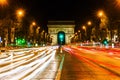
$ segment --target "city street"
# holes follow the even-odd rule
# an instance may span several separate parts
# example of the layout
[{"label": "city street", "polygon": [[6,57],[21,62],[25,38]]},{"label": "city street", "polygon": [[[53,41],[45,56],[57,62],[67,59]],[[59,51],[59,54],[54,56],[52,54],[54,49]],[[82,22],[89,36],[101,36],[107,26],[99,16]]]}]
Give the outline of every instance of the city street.
[{"label": "city street", "polygon": [[35,48],[26,48],[9,50],[6,52],[2,52],[0,56],[0,80],[119,80],[120,78],[120,52],[119,54],[120,50],[119,48],[103,48],[95,46],[80,46],[72,45],[66,46],[62,46],[62,48],[58,48],[58,46],[50,46]]},{"label": "city street", "polygon": [[63,0],[0,0],[0,80],[120,80],[120,0]]},{"label": "city street", "polygon": [[59,52],[57,52],[58,46],[48,46],[48,47],[32,48],[26,48],[20,49],[10,50],[7,52],[2,53],[0,56],[0,80],[37,80],[48,79],[53,80],[58,77],[55,75],[57,74],[60,62],[62,58],[62,55],[59,54]]},{"label": "city street", "polygon": [[90,47],[83,47],[77,46],[79,47],[73,46],[65,46],[64,49],[69,53],[66,53],[62,71],[61,80],[119,80],[120,78],[120,56],[119,51],[120,49],[108,49],[104,48]]}]

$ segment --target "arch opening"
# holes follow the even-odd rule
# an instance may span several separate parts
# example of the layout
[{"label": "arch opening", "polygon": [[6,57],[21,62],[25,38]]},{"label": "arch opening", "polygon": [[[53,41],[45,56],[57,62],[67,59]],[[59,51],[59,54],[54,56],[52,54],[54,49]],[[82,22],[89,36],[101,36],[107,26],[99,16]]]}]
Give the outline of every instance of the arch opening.
[{"label": "arch opening", "polygon": [[58,32],[57,36],[57,40],[59,45],[64,45],[65,43],[65,32],[61,31],[59,32]]}]

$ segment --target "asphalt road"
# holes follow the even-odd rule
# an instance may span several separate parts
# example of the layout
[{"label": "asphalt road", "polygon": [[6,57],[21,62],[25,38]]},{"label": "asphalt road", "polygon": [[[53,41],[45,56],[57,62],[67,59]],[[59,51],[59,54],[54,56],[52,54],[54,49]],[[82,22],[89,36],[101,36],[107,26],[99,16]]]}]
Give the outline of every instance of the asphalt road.
[{"label": "asphalt road", "polygon": [[[20,49],[10,50],[9,52],[5,52],[1,54],[0,55],[0,80],[52,80],[56,79],[56,75],[57,75],[60,63],[62,58],[63,58],[61,54],[59,52],[58,54],[57,46],[47,46],[49,47],[45,46],[47,47],[32,48],[28,48]],[[60,74],[59,76],[58,74],[58,80],[59,78]]]},{"label": "asphalt road", "polygon": [[[91,50],[90,51],[82,49],[82,47],[79,51],[76,47],[76,49],[74,48],[73,50],[70,46],[69,48],[65,54],[65,58],[62,71],[61,75],[61,79],[59,80],[120,80],[119,67],[120,67],[118,64],[117,66],[112,64],[112,61],[113,63],[115,59],[112,58],[105,55],[105,53],[102,54],[104,55],[93,54],[96,52]],[[118,62],[120,61],[118,60],[117,60]],[[109,65],[107,63],[108,61]],[[97,53],[99,52],[98,50]]]},{"label": "asphalt road", "polygon": [[6,53],[2,53],[2,55],[0,55],[0,80],[120,80],[120,49],[109,49],[101,48],[93,47],[95,48],[90,47],[86,47],[68,46],[63,46],[64,52],[62,49],[58,49],[57,51],[57,47],[53,46],[49,46],[51,47],[32,48],[29,49],[29,48],[24,49],[12,50]]},{"label": "asphalt road", "polygon": [[85,80],[90,78],[94,78],[94,72],[88,67],[90,66],[88,66],[83,62],[80,60],[79,60],[73,56],[67,53],[66,53],[64,62],[62,71],[61,78],[60,80],[80,80],[85,79]]}]

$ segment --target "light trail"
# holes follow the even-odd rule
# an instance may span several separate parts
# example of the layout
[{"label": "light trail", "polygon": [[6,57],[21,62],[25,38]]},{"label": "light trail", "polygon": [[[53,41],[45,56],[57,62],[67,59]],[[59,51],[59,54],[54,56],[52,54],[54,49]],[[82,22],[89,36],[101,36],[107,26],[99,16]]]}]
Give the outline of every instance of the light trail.
[{"label": "light trail", "polygon": [[[18,80],[24,76],[30,73],[39,67],[40,67],[40,65],[44,63],[51,55],[50,56],[46,56],[46,57],[40,60],[37,60],[37,65],[35,61],[35,63],[32,64],[34,65],[28,65],[30,66],[26,65],[28,66],[23,66],[25,67],[24,71],[23,71],[16,75],[13,76],[16,76],[9,79],[13,80],[19,79]],[[8,79],[10,78],[8,78],[6,78]],[[26,70],[25,71],[25,69],[26,69]],[[12,74],[13,74],[13,73],[12,72]],[[28,80],[29,80],[29,79],[28,78]]]},{"label": "light trail", "polygon": [[[56,49],[59,47],[54,46],[56,47],[53,47],[49,46],[51,47],[35,48],[33,50],[25,51],[26,49],[24,50],[24,49],[15,50],[11,52],[14,52],[13,55],[10,56],[4,59],[0,59],[2,63],[0,63],[1,67],[0,65],[0,80],[4,79],[5,80],[22,80],[20,79],[28,80],[32,78],[38,73],[42,72],[42,70],[43,70],[48,66],[52,59],[54,59],[56,51]],[[17,51],[17,55],[16,53],[15,51]],[[22,50],[23,50],[23,52],[21,52]],[[19,52],[20,50],[20,53]]]},{"label": "light trail", "polygon": [[[43,55],[45,52],[45,51],[42,52],[40,52],[42,53],[34,57],[27,60],[25,60],[19,63],[19,62],[10,61],[9,64],[11,64],[11,62],[13,66],[11,67],[13,68],[17,67],[23,64],[26,64],[32,61],[33,60],[34,60],[38,57]],[[12,65],[8,65],[8,66],[3,67],[5,68],[0,68],[1,69],[0,72],[2,71],[9,70],[9,67]],[[18,63],[20,64],[15,64]],[[29,55],[28,54],[28,56],[29,56]],[[14,62],[15,63],[13,63],[13,62]]]},{"label": "light trail", "polygon": [[29,80],[35,76],[36,74],[37,76],[37,72],[38,74],[41,70],[41,72],[45,70],[44,69],[48,66],[52,59],[54,59],[56,51],[55,49],[51,54],[52,54],[50,59],[46,62],[39,68],[37,69],[31,74],[22,80]]},{"label": "light trail", "polygon": [[[0,65],[6,64],[18,61],[28,58],[29,58],[35,54],[29,54],[29,55],[18,58],[14,59],[13,60],[14,56],[10,56],[9,60],[1,62]],[[12,60],[11,61],[11,59],[12,59]]]},{"label": "light trail", "polygon": [[[120,61],[115,59],[113,59],[117,57],[112,58],[108,56],[110,51],[111,53],[112,51],[112,55],[110,56],[113,56],[113,54],[119,54],[119,50],[117,51],[111,48],[112,49],[108,49],[102,48],[104,49],[96,48],[97,49],[93,50],[95,48],[91,47],[78,47],[80,48],[73,46],[75,47],[69,47],[67,46],[63,48],[72,55],[76,57],[82,61],[83,61],[87,64],[88,64],[93,67],[101,71],[101,69],[104,73],[109,74],[111,74],[111,77],[116,77],[114,76],[119,77],[120,75]],[[94,66],[98,66],[99,67],[94,67]]]}]

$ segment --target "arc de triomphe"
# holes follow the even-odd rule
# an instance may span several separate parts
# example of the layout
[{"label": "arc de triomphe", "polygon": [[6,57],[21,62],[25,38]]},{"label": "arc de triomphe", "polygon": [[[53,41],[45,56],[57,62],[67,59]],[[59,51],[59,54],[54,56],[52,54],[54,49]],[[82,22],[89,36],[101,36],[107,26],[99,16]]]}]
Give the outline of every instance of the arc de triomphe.
[{"label": "arc de triomphe", "polygon": [[51,39],[52,37],[52,45],[54,45],[58,44],[58,38],[57,40],[58,36],[59,31],[60,32],[64,32],[65,34],[65,44],[67,44],[71,43],[71,39],[74,35],[75,22],[73,21],[48,21],[48,26],[47,24],[48,28],[48,34],[49,32]]}]

